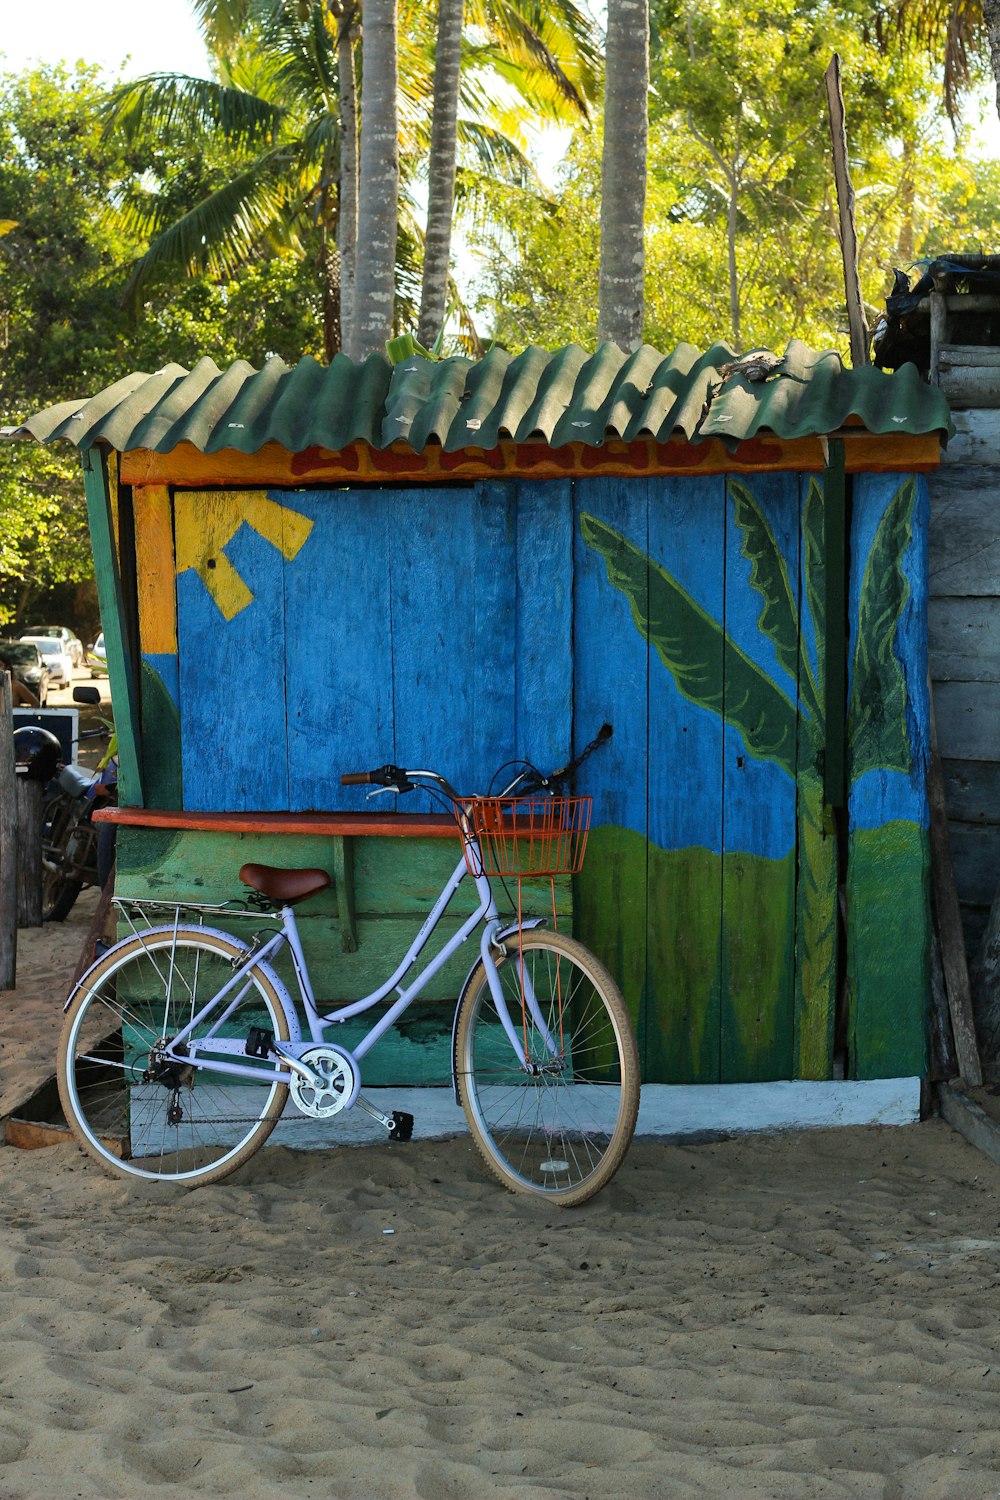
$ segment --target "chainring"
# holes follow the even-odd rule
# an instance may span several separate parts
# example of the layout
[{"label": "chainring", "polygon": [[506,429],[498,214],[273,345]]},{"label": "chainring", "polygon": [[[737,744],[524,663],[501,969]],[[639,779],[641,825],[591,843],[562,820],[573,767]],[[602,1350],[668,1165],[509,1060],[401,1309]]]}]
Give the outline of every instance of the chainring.
[{"label": "chainring", "polygon": [[312,1118],[323,1119],[332,1117],[354,1102],[361,1082],[355,1064],[348,1054],[335,1047],[318,1045],[299,1053],[299,1060],[308,1066],[322,1081],[316,1085],[298,1073],[291,1073],[288,1086],[296,1107],[304,1114]]}]

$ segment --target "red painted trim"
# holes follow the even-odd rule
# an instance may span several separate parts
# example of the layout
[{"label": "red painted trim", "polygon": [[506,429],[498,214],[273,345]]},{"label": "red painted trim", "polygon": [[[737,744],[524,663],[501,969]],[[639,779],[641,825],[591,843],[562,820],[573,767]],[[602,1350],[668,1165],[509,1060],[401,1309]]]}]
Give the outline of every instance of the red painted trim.
[{"label": "red painted trim", "polygon": [[149,828],[171,828],[194,831],[219,831],[237,833],[287,833],[311,835],[458,838],[456,821],[447,815],[293,812],[198,812],[130,807],[111,807],[94,811],[93,821]]}]

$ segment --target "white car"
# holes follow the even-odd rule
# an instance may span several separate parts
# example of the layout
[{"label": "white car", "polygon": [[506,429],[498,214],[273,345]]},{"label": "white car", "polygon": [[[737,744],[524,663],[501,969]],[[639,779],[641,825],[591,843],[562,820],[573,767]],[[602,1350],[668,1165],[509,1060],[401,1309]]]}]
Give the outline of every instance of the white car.
[{"label": "white car", "polygon": [[70,657],[74,667],[82,666],[84,659],[84,646],[78,637],[67,627],[55,625],[34,625],[28,627],[24,633],[26,637],[33,639],[41,637],[52,637],[61,641],[64,649]]},{"label": "white car", "polygon": [[108,674],[104,632],[102,631],[97,637],[96,641],[87,647],[86,660],[92,678]]},{"label": "white car", "polygon": [[25,635],[20,638],[22,642],[32,644],[36,646],[49,670],[51,686],[69,686],[73,679],[73,663],[61,640],[52,636],[41,636]]}]

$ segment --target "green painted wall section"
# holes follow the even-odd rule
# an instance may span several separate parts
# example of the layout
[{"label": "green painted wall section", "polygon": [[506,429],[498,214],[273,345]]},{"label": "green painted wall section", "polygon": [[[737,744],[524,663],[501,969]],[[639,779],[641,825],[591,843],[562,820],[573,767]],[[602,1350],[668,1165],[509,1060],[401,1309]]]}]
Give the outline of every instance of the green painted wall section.
[{"label": "green painted wall section", "polygon": [[851,833],[847,888],[850,997],[850,1054],[856,1061],[855,1076],[865,1079],[924,1075],[927,1064],[927,1041],[929,934],[929,833],[914,822],[896,821],[873,830],[855,830]]},{"label": "green painted wall section", "polygon": [[774,995],[792,991],[791,951],[773,936],[794,926],[794,859],[774,860],[743,854],[740,880],[733,882],[722,928],[718,917],[724,858],[704,848],[664,851],[631,830],[604,826],[592,831],[585,877],[578,880],[574,923],[578,937],[593,948],[619,979],[640,1038],[646,1079],[671,1083],[771,1080],[790,1077],[793,1064],[793,1031],[774,1004]]}]

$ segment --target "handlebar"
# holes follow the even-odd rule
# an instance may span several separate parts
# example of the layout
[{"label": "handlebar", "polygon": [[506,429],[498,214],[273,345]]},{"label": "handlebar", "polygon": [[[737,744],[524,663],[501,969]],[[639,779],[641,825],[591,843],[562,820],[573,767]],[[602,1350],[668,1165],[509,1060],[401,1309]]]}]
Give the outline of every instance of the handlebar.
[{"label": "handlebar", "polygon": [[[402,794],[415,790],[418,781],[434,782],[455,803],[466,801],[440,774],[429,770],[409,770],[389,763],[369,771],[340,774],[340,785],[371,785]],[[526,794],[532,791],[556,792],[572,775],[593,750],[611,738],[613,731],[610,723],[604,723],[596,736],[579,755],[558,770],[544,775],[529,765],[519,771],[513,780],[499,795],[506,796]]]}]

